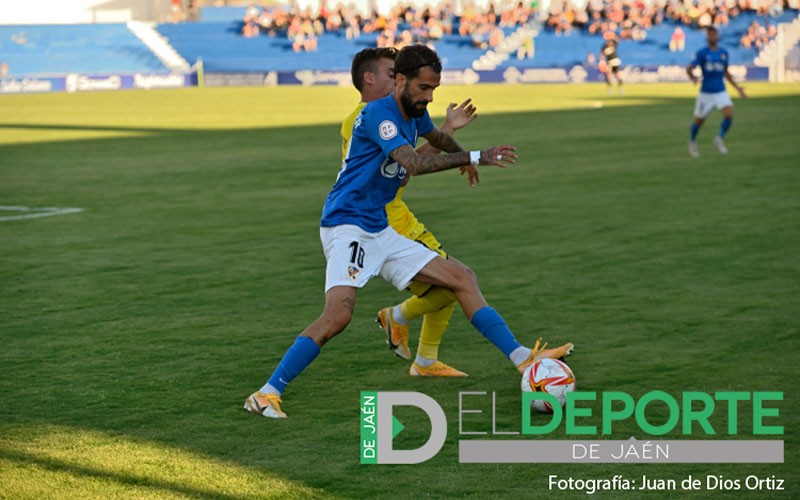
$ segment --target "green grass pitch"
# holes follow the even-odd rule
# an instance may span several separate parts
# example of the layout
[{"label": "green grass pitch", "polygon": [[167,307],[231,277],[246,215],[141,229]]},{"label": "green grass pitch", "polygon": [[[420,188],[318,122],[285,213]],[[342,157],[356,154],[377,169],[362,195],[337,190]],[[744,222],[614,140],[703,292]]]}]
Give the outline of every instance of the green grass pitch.
[{"label": "green grass pitch", "polygon": [[[657,388],[678,396],[685,391],[783,391],[778,422],[785,430],[785,464],[551,464],[459,465],[458,432],[458,392],[483,391],[497,395],[497,430],[519,430],[519,384],[513,367],[457,313],[440,349],[443,360],[471,374],[464,380],[420,380],[407,376],[408,364],[390,355],[373,321],[376,310],[406,297],[378,278],[360,292],[353,322],[289,388],[284,398],[288,421],[270,421],[242,412],[243,399],[265,381],[294,337],[321,312],[324,260],[318,238],[318,214],[339,167],[338,121],[356,105],[356,92],[347,88],[208,89],[0,97],[0,206],[81,207],[84,212],[0,223],[0,497],[6,498],[586,498],[586,493],[548,491],[547,475],[579,478],[642,477],[658,478],[775,476],[785,480],[786,491],[598,493],[588,498],[796,498],[800,493],[800,404],[800,86],[749,84],[750,100],[737,100],[725,158],[710,144],[721,118],[713,113],[699,136],[701,158],[689,159],[686,143],[696,89],[690,85],[629,85],[623,97],[609,97],[602,85],[441,87],[430,109],[438,122],[447,102],[474,97],[480,118],[456,136],[469,150],[507,142],[518,147],[520,161],[510,169],[482,168],[480,185],[473,189],[454,171],[413,180],[406,202],[454,255],[475,269],[486,297],[523,341],[575,342],[577,349],[570,361],[581,391],[625,391],[637,397]],[[359,391],[421,391],[439,401],[450,426],[444,448],[431,461],[411,466],[359,465]],[[416,447],[426,439],[425,417],[407,408],[397,446]],[[749,404],[740,405],[740,435],[726,436],[724,410],[713,416],[718,439],[751,439]],[[615,427],[611,439],[645,438],[631,420]],[[492,430],[486,413],[464,422],[475,430]],[[562,426],[551,438],[566,438]],[[21,213],[0,210],[0,218]],[[411,331],[415,348],[419,323]],[[686,438],[675,431],[664,439]]]}]

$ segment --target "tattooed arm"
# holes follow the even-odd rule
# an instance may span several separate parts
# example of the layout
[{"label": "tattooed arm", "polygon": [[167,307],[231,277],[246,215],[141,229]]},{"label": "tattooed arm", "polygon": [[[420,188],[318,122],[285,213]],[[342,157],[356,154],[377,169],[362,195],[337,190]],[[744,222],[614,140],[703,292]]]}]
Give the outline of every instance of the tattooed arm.
[{"label": "tattooed arm", "polygon": [[423,136],[433,148],[440,150],[447,153],[452,153],[463,152],[464,150],[451,135],[435,127],[432,131]]},{"label": "tattooed arm", "polygon": [[392,151],[390,155],[395,161],[408,171],[410,175],[420,175],[452,169],[470,164],[470,160],[469,153],[465,151],[450,154],[434,155],[424,154],[420,155],[409,145],[403,145]]},{"label": "tattooed arm", "polygon": [[[470,123],[477,117],[476,108],[472,103],[471,99],[467,99],[459,105],[452,103],[448,106],[445,120],[440,129],[443,134],[452,137],[455,131],[466,126]],[[474,187],[479,181],[479,174],[477,169],[473,164],[460,167],[462,176],[466,172],[470,186]],[[428,142],[416,149],[419,154],[439,154],[441,151]],[[410,179],[409,175],[406,179]]]},{"label": "tattooed arm", "polygon": [[[468,125],[477,118],[477,109],[472,103],[471,98],[464,100],[459,106],[457,103],[450,103],[447,109],[445,119],[440,129],[440,131],[452,137],[456,131]],[[437,154],[441,151],[427,142],[417,148],[417,152],[421,154]]]},{"label": "tattooed arm", "polygon": [[[418,154],[411,145],[403,145],[392,151],[390,157],[408,171],[410,175],[422,175],[470,165],[470,153],[462,150],[448,154],[434,155]],[[514,146],[502,145],[480,151],[480,165],[492,165],[503,167],[514,163],[517,157]],[[437,147],[442,146],[441,142]]]}]

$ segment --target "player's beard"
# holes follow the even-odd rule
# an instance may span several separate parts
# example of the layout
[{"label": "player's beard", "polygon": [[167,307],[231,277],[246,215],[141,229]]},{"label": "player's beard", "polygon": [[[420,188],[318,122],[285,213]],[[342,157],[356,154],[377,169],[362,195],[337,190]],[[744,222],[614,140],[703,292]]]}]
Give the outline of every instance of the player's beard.
[{"label": "player's beard", "polygon": [[422,100],[414,102],[406,89],[400,96],[401,104],[406,115],[410,117],[417,118],[424,115],[428,103]]}]

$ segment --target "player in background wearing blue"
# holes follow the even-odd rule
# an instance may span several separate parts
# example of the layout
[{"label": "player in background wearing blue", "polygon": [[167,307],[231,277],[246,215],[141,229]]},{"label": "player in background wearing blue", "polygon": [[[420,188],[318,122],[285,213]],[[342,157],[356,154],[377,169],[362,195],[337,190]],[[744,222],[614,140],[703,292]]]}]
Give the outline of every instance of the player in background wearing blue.
[{"label": "player in background wearing blue", "polygon": [[[409,343],[409,322],[422,316],[422,322],[417,353],[409,370],[410,376],[437,377],[464,377],[468,374],[439,361],[439,348],[457,303],[455,295],[448,289],[412,281],[407,290],[413,295],[398,306],[384,308],[378,313],[376,321],[386,335],[386,342],[392,352],[402,359],[412,359]],[[393,48],[365,48],[353,58],[351,70],[353,84],[359,92],[361,100],[355,108],[343,121],[341,131],[343,149],[341,158],[344,162],[352,135],[354,122],[368,102],[385,97],[394,89],[394,66],[397,50]],[[441,243],[411,211],[402,198],[406,184],[398,189],[397,197],[385,206],[389,225],[401,235],[417,242],[438,253],[443,258],[458,261],[444,251]],[[448,106],[445,121],[440,129],[449,135],[473,121],[476,116],[472,100],[468,99],[459,105],[452,103]],[[473,187],[479,180],[477,170],[471,165],[461,171],[469,174],[469,182]],[[416,149],[418,153],[437,154],[441,152],[426,143]]]},{"label": "player in background wearing blue", "polygon": [[721,154],[727,154],[728,150],[723,140],[731,125],[733,116],[733,104],[726,89],[724,80],[727,79],[743,99],[747,97],[743,88],[734,81],[728,70],[729,57],[727,51],[718,46],[719,34],[715,27],[707,27],[706,32],[708,47],[697,52],[694,59],[686,68],[686,72],[693,83],[697,84],[699,80],[694,73],[695,67],[700,66],[702,74],[702,84],[694,107],[694,121],[691,126],[688,147],[690,156],[699,157],[699,151],[696,140],[698,133],[706,118],[714,108],[721,109],[723,117],[719,132],[714,138],[713,143]]},{"label": "player in background wearing blue", "polygon": [[[462,266],[445,259],[430,249],[398,234],[388,223],[385,207],[394,198],[407,175],[422,175],[467,166],[489,165],[504,167],[517,161],[516,148],[503,144],[478,151],[466,151],[450,136],[434,126],[426,110],[441,79],[441,62],[435,52],[423,45],[413,45],[400,50],[395,63],[395,89],[391,95],[368,103],[355,121],[348,151],[336,181],[323,206],[320,235],[326,259],[325,305],[322,314],[300,334],[283,357],[267,383],[247,398],[244,407],[247,411],[270,418],[287,418],[281,407],[281,395],[289,383],[314,361],[324,344],[347,327],[354,311],[357,290],[378,274],[401,291],[413,280],[450,289],[473,326],[504,354],[520,372],[542,357],[565,358],[575,346],[569,344],[547,351],[532,350],[519,343],[500,315],[486,303],[473,274]],[[431,145],[447,154],[434,155],[420,154],[414,149],[418,136],[424,137]]]}]

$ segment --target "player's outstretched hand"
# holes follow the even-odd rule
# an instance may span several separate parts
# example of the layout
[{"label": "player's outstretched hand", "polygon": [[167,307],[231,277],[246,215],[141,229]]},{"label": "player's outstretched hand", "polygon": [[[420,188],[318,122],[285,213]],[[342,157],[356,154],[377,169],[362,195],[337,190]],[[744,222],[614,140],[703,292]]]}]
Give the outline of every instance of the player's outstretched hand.
[{"label": "player's outstretched hand", "polygon": [[736,88],[740,96],[744,99],[748,98],[748,97],[743,87],[740,86]]},{"label": "player's outstretched hand", "polygon": [[453,131],[457,130],[464,127],[473,121],[477,117],[476,108],[472,103],[470,98],[468,98],[459,105],[456,103],[450,103],[446,112],[445,124],[449,124]]},{"label": "player's outstretched hand", "polygon": [[510,145],[502,145],[489,148],[481,151],[480,165],[493,165],[504,168],[514,163],[517,159],[516,148]]},{"label": "player's outstretched hand", "polygon": [[479,178],[478,171],[476,167],[472,165],[467,165],[460,168],[461,174],[462,175],[466,172],[468,175],[468,181],[471,187],[475,187],[476,184],[479,183]]}]

